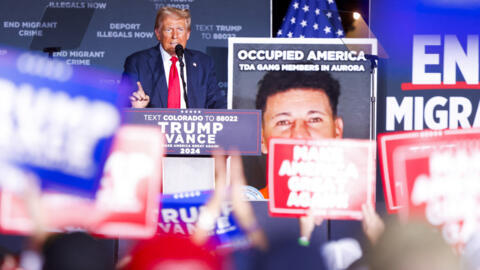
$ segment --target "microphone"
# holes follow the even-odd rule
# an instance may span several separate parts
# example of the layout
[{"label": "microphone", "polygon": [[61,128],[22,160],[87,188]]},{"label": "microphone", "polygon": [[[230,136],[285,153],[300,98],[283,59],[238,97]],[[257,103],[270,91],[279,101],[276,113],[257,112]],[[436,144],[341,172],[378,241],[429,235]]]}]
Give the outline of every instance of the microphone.
[{"label": "microphone", "polygon": [[184,76],[184,64],[183,59],[184,49],[182,45],[181,44],[177,44],[175,47],[175,52],[179,60],[180,68],[180,73],[183,87],[184,91],[184,99],[186,106],[186,108],[189,108],[187,92],[186,84]]},{"label": "microphone", "polygon": [[380,58],[376,55],[369,54],[365,54],[365,58],[370,61],[371,67],[370,73],[373,73],[374,69],[378,66],[377,62],[379,59]]},{"label": "microphone", "polygon": [[177,56],[180,60],[183,58],[184,50],[183,46],[181,44],[177,44],[175,47],[175,52]]}]

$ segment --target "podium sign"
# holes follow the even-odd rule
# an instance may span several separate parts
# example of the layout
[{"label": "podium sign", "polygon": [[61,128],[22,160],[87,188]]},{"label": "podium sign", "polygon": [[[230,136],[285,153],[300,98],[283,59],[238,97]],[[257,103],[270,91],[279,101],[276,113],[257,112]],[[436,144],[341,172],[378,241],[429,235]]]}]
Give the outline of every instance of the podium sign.
[{"label": "podium sign", "polygon": [[233,151],[243,155],[260,155],[261,112],[258,110],[227,110],[195,109],[157,109],[150,108],[146,109],[130,109],[126,110],[124,115],[126,123],[144,124],[160,126],[165,135],[166,153],[178,155],[211,155],[215,150],[222,149],[228,154]]},{"label": "podium sign", "polygon": [[312,140],[280,139],[270,139],[268,162],[268,185],[270,197],[269,204],[269,211],[274,216],[302,216],[311,211],[313,215],[331,219],[354,219],[358,220],[362,218],[361,204],[371,204],[374,208],[375,204],[375,146],[373,142],[368,140],[344,140],[334,139]]}]

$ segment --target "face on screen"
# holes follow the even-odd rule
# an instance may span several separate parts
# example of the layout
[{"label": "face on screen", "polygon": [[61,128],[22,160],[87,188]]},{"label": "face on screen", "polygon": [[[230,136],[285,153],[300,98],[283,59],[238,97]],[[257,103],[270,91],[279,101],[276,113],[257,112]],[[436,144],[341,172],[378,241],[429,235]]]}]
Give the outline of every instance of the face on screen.
[{"label": "face on screen", "polygon": [[165,51],[166,51],[171,55],[175,55],[175,45],[180,44],[185,48],[190,35],[190,31],[187,27],[186,20],[182,18],[168,17],[168,16],[163,19],[160,27],[154,30],[157,38],[160,42]]},{"label": "face on screen", "polygon": [[333,115],[328,96],[322,91],[311,89],[298,89],[294,88],[284,92],[277,93],[267,98],[265,109],[263,116],[262,133],[262,152],[266,154],[268,151],[268,140],[275,137],[288,138],[309,139],[332,138],[341,138],[343,133],[343,123],[342,119]]}]

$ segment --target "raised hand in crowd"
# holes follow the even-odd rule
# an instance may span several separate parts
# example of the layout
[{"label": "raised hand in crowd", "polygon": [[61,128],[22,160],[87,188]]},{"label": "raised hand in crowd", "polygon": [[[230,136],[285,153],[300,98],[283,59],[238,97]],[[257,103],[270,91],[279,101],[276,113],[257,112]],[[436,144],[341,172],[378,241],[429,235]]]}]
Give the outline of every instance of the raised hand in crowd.
[{"label": "raised hand in crowd", "polygon": [[252,206],[246,199],[244,195],[243,190],[246,185],[246,180],[243,171],[242,161],[239,155],[235,155],[231,157],[231,195],[233,210],[233,212],[240,225],[246,232],[251,243],[256,247],[262,250],[266,250],[268,247],[268,242],[264,232],[260,228],[256,220]]},{"label": "raised hand in crowd", "polygon": [[369,240],[372,244],[376,244],[379,238],[385,230],[385,225],[384,223],[376,211],[374,210],[372,205],[368,204],[362,204],[362,212],[363,216],[362,223],[362,228],[365,234]]},{"label": "raised hand in crowd", "polygon": [[310,241],[311,235],[316,226],[320,226],[323,222],[323,218],[317,216],[317,217],[311,212],[310,211],[307,215],[299,218],[300,234],[299,240],[299,244],[304,246],[308,246]]},{"label": "raised hand in crowd", "polygon": [[227,180],[226,157],[221,153],[215,154],[216,185],[214,193],[200,215],[193,238],[197,244],[202,244],[206,242],[211,232],[215,226],[216,219],[220,216],[220,212],[223,204],[231,200],[233,213],[238,223],[247,234],[249,240],[253,246],[263,250],[267,249],[267,240],[263,232],[258,225],[254,213],[253,208],[243,195],[243,191],[246,181],[243,173],[243,169],[240,157],[237,155],[232,156],[230,169],[231,181],[229,186]]},{"label": "raised hand in crowd", "polygon": [[[374,244],[377,242],[379,237],[381,236],[385,229],[385,225],[378,213],[373,209],[372,205],[364,204],[362,207],[362,212],[363,216],[362,223],[362,228],[365,234],[371,243]],[[323,220],[321,217],[317,217],[310,211],[309,214],[303,217],[299,218],[300,233],[299,242],[300,245],[309,245],[311,235],[316,226],[322,225]]]}]

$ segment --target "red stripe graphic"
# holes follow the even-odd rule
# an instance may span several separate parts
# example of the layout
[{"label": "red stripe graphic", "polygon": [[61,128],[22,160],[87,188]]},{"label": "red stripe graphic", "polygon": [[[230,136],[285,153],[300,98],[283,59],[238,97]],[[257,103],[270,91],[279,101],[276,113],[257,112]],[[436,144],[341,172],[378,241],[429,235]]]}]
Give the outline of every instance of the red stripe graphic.
[{"label": "red stripe graphic", "polygon": [[437,84],[422,84],[402,83],[400,88],[404,91],[415,90],[432,90],[453,89],[475,89],[480,90],[480,84],[468,84],[465,82],[458,82],[454,84],[443,84],[445,83]]}]

